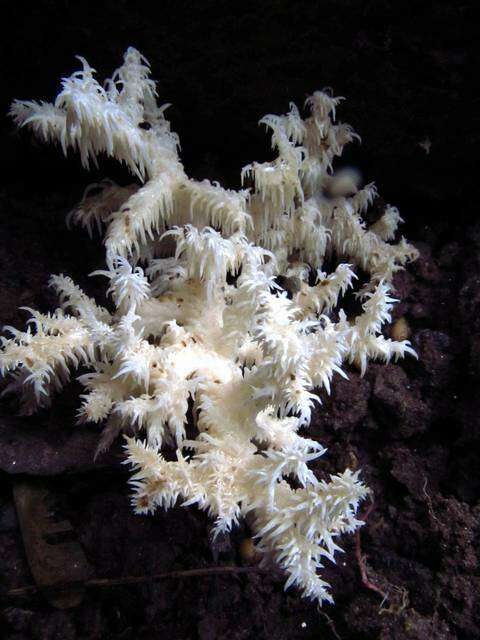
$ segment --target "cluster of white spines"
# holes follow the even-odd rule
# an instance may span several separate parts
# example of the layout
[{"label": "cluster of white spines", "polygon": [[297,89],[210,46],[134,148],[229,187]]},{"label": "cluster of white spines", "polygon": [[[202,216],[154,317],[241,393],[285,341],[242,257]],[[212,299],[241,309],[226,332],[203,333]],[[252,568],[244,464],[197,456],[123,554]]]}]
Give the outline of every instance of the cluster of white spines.
[{"label": "cluster of white spines", "polygon": [[[319,387],[329,392],[334,373],[345,376],[343,363],[353,362],[364,372],[369,359],[389,360],[413,352],[408,343],[389,340],[380,333],[395,300],[390,295],[392,275],[417,253],[405,240],[391,245],[401,218],[393,206],[369,229],[360,217],[377,195],[373,184],[360,188],[358,176],[350,171],[333,172],[333,160],[356,135],[348,124],[335,124],[335,109],[341,99],[319,91],[306,101],[311,115],[303,121],[295,104],[285,116],[267,116],[261,121],[272,131],[272,146],[279,154],[273,161],[245,166],[241,179],[252,181],[249,189],[234,191],[186,176],[177,154],[178,141],[155,98],[156,92],[146,60],[130,47],[121,66],[102,88],[83,59],[83,69],[66,79],[54,105],[15,101],[11,112],[18,125],[29,125],[38,135],[79,151],[85,166],[103,152],[123,162],[146,184],[122,188],[105,181],[87,194],[69,219],[88,228],[105,228],[107,270],[95,274],[108,277],[112,312],[98,306],[66,276],[53,276],[51,282],[60,295],[62,308],[49,316],[31,312],[35,331],[10,330],[14,337],[3,340],[0,370],[13,372],[12,390],[25,393],[27,409],[47,404],[52,392],[67,380],[69,370],[85,364],[91,371],[78,377],[85,390],[79,412],[79,421],[107,421],[105,443],[121,430],[143,430],[146,440],[128,439],[128,461],[136,468],[132,481],[135,508],[142,513],[172,506],[177,500],[206,509],[215,519],[215,532],[227,532],[240,517],[249,514],[259,549],[272,554],[289,575],[287,585],[297,584],[308,597],[330,601],[326,583],[316,574],[325,557],[333,561],[337,535],[357,529],[356,509],[368,490],[349,469],[327,482],[317,480],[308,463],[325,453],[320,444],[297,434],[300,427],[308,425]],[[358,292],[363,311],[347,320],[340,301],[356,280],[359,266],[369,276]],[[186,440],[185,426],[190,408],[198,435],[195,440]],[[177,460],[168,462],[159,451],[165,443],[177,447]],[[330,274],[324,269],[334,258],[340,261]],[[293,478],[299,487],[294,490],[286,478]]]},{"label": "cluster of white spines", "polygon": [[[68,148],[78,151],[84,166],[88,167],[90,161],[96,162],[99,153],[105,153],[126,164],[137,175],[142,178],[155,172],[160,144],[165,155],[176,157],[177,137],[170,132],[168,123],[163,116],[163,108],[158,108],[155,99],[156,94],[155,83],[149,79],[148,62],[134,49],[129,47],[124,58],[124,63],[102,87],[94,77],[94,71],[84,59],[80,57],[83,69],[62,80],[62,89],[54,104],[40,103],[29,101],[15,101],[10,112],[18,125],[28,124],[47,141],[59,141],[65,154]],[[148,121],[148,130],[138,127]]]}]

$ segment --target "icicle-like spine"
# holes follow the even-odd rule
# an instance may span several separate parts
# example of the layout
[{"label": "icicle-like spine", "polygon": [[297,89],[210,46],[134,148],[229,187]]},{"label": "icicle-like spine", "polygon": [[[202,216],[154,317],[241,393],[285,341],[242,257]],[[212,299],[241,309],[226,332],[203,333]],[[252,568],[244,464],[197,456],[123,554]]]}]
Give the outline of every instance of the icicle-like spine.
[{"label": "icicle-like spine", "polygon": [[[85,167],[104,153],[126,164],[139,183],[122,188],[108,180],[91,186],[68,219],[89,231],[105,231],[106,268],[91,275],[107,277],[111,308],[100,307],[66,275],[52,276],[50,283],[59,295],[61,307],[52,314],[33,312],[25,332],[8,326],[0,354],[0,371],[12,375],[8,390],[22,395],[24,412],[49,404],[53,393],[67,381],[72,370],[83,367],[78,379],[83,388],[78,421],[106,422],[98,447],[103,449],[124,429],[137,434],[126,441],[127,461],[135,470],[131,480],[134,509],[139,513],[195,504],[213,517],[215,535],[228,532],[244,515],[250,514],[258,549],[274,557],[287,574],[286,588],[295,584],[306,596],[319,602],[333,600],[320,574],[325,559],[333,562],[339,534],[354,532],[362,523],[356,516],[358,505],[369,494],[358,473],[348,470],[320,482],[309,465],[326,452],[319,443],[300,434],[300,428],[308,426],[322,387],[329,393],[336,374],[346,377],[345,363],[353,363],[364,373],[371,358],[387,362],[414,353],[408,341],[396,342],[381,335],[384,325],[391,321],[393,274],[418,254],[403,238],[395,243],[401,214],[391,205],[370,229],[361,218],[378,194],[373,182],[362,187],[358,171],[335,171],[334,162],[347,144],[359,138],[348,124],[334,122],[340,99],[327,90],[315,92],[305,103],[309,113],[305,119],[293,102],[286,116],[267,115],[260,121],[272,133],[273,160],[248,164],[240,173],[246,188],[236,192],[204,179],[201,183],[187,177],[178,155],[179,142],[164,114],[168,105],[157,106],[157,91],[146,58],[130,47],[121,66],[103,86],[96,81],[93,68],[81,57],[82,69],[65,78],[55,104],[15,100],[10,111],[17,126],[29,126],[41,139],[78,152]],[[358,297],[361,311],[347,320],[343,307],[346,294]],[[194,440],[186,440],[187,416],[191,410],[197,435]],[[176,459],[161,455],[164,446],[176,448]],[[359,283],[360,269],[367,277]]]}]

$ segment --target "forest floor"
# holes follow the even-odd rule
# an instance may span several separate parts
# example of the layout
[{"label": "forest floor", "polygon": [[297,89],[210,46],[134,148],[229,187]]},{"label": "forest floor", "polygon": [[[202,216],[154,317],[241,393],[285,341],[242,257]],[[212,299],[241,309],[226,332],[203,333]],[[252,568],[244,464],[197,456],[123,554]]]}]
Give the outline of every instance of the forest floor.
[{"label": "forest floor", "polygon": [[[217,544],[211,544],[208,516],[194,509],[177,508],[148,517],[135,516],[130,507],[125,467],[120,444],[93,462],[98,433],[89,426],[74,426],[78,388],[74,382],[57,400],[52,409],[28,418],[18,418],[15,402],[3,402],[0,417],[0,556],[2,583],[0,626],[4,640],[69,640],[183,638],[207,640],[326,638],[337,639],[431,639],[477,638],[480,634],[480,578],[478,570],[480,434],[480,226],[451,233],[448,227],[412,226],[409,232],[420,252],[420,259],[395,277],[395,287],[401,302],[395,306],[394,319],[405,318],[419,360],[409,357],[395,365],[371,364],[363,378],[352,368],[348,380],[335,379],[331,398],[324,397],[309,430],[329,451],[315,466],[317,476],[358,467],[374,498],[360,512],[367,521],[358,536],[341,539],[345,553],[323,573],[332,586],[335,605],[318,609],[293,590],[283,592],[283,576],[274,569],[263,573],[243,550],[250,533],[245,522]],[[1,208],[13,214],[2,218],[2,254],[0,267],[0,312],[2,323],[22,326],[24,319],[18,305],[53,309],[55,302],[46,285],[49,273],[66,269],[93,293],[97,293],[82,272],[87,261],[94,269],[102,261],[100,244],[89,246],[75,234],[65,230],[58,198],[36,202],[31,193],[1,199]],[[87,589],[78,607],[57,610],[39,593],[14,591],[32,584],[11,491],[25,477],[32,486],[47,485],[56,507],[73,526],[74,536],[84,550],[92,576],[107,579],[107,583]],[[108,581],[131,576],[147,576],[196,569],[205,570],[202,575],[177,576],[133,585],[115,585]],[[250,567],[242,572],[218,573],[220,567]]]}]

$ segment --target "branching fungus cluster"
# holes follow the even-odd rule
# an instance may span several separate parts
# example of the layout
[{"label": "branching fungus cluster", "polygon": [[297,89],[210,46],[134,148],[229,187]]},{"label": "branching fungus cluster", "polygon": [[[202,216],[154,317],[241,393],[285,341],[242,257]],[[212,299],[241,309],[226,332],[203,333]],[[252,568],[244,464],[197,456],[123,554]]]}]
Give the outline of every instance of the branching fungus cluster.
[{"label": "branching fungus cluster", "polygon": [[[107,279],[112,308],[102,308],[65,275],[52,276],[51,285],[60,296],[60,308],[48,315],[33,311],[25,332],[9,327],[0,357],[1,370],[12,375],[9,389],[21,394],[25,412],[49,405],[53,392],[65,385],[73,369],[82,369],[79,379],[84,388],[78,420],[105,423],[100,448],[108,445],[121,430],[127,433],[127,460],[135,469],[131,480],[135,510],[144,514],[179,503],[207,510],[214,520],[214,533],[226,532],[247,513],[260,551],[275,559],[288,575],[286,586],[296,585],[311,599],[332,601],[327,586],[318,573],[325,558],[333,561],[339,534],[354,531],[361,524],[355,512],[368,490],[351,469],[320,481],[308,465],[326,451],[300,431],[309,425],[318,390],[329,392],[333,375],[345,376],[344,365],[351,362],[364,372],[369,360],[389,361],[414,352],[407,341],[394,341],[382,335],[382,327],[390,321],[392,276],[418,253],[403,238],[394,243],[400,217],[397,209],[388,205],[376,223],[368,227],[361,217],[377,196],[374,184],[361,185],[353,171],[334,171],[333,161],[356,136],[350,125],[335,122],[335,111],[341,100],[326,90],[315,92],[305,103],[309,113],[305,120],[293,103],[285,116],[266,115],[260,122],[270,130],[276,157],[268,162],[250,164],[242,169],[243,190],[229,190],[209,181],[188,179],[178,155],[178,139],[165,117],[166,105],[158,107],[147,61],[133,48],[127,49],[122,66],[101,86],[85,59],[80,70],[64,80],[55,104],[15,101],[10,112],[18,126],[28,126],[41,139],[78,152],[85,167],[104,153],[126,164],[140,184],[123,187],[106,181],[88,191],[69,219],[92,233],[96,228],[105,232],[106,269],[94,273]],[[358,312],[348,317],[341,303],[346,295],[357,301]],[[161,455],[167,446],[176,448],[176,460]],[[186,438],[187,419],[196,431],[196,439]]]}]

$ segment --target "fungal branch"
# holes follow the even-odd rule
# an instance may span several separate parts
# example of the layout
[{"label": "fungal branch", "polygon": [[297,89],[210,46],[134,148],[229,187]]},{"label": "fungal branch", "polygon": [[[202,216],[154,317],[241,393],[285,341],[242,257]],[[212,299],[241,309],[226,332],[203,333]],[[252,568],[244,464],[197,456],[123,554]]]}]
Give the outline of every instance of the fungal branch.
[{"label": "fungal branch", "polygon": [[[73,148],[86,167],[104,154],[125,163],[140,184],[122,187],[108,181],[87,190],[81,204],[69,215],[69,221],[105,233],[106,269],[91,275],[107,278],[113,311],[101,307],[65,275],[52,276],[50,283],[59,295],[60,307],[50,315],[34,311],[25,332],[8,326],[0,357],[1,372],[12,375],[9,390],[21,394],[25,413],[48,406],[55,391],[64,386],[73,370],[81,369],[79,379],[84,388],[78,415],[79,421],[105,423],[100,449],[125,430],[127,461],[132,467],[133,507],[141,514],[176,504],[196,505],[213,516],[215,533],[227,532],[242,517],[249,515],[261,551],[273,557],[288,575],[286,586],[297,585],[308,598],[331,601],[328,586],[318,575],[325,559],[333,561],[339,534],[351,533],[363,523],[356,518],[357,507],[369,491],[351,470],[318,481],[308,464],[325,453],[321,445],[298,432],[309,424],[320,388],[329,392],[334,375],[345,376],[345,363],[354,363],[364,373],[370,359],[388,361],[414,353],[408,341],[394,341],[382,335],[382,327],[390,321],[392,277],[418,254],[403,238],[395,243],[400,215],[392,206],[369,228],[361,217],[377,195],[373,183],[361,187],[355,173],[334,170],[334,161],[357,136],[349,125],[335,122],[335,111],[341,100],[318,90],[305,103],[310,114],[304,120],[295,104],[285,116],[268,115],[260,121],[270,130],[276,159],[243,167],[242,178],[250,186],[236,192],[206,180],[199,182],[187,177],[178,155],[178,138],[165,117],[166,104],[158,107],[147,61],[133,48],[127,49],[122,66],[101,86],[85,59],[82,69],[63,81],[54,104],[14,101],[10,113],[19,127],[28,127],[43,140],[60,144],[64,153]],[[341,304],[361,270],[368,277],[356,293],[362,307],[356,316],[348,318]],[[185,425],[192,405],[197,438],[187,439]],[[165,445],[176,448],[176,459],[162,455]]]}]

